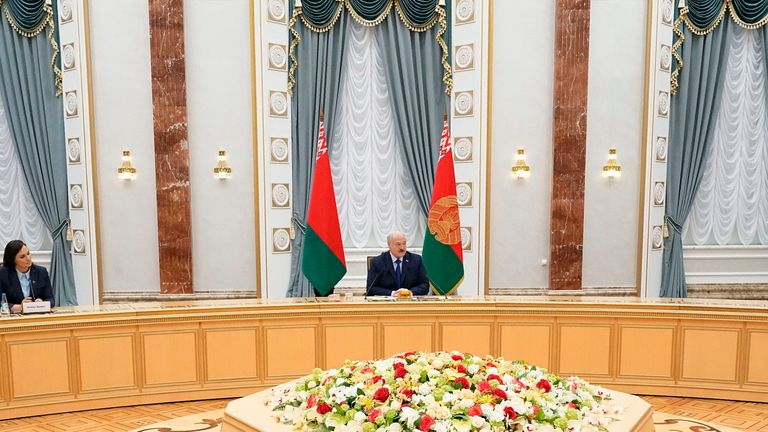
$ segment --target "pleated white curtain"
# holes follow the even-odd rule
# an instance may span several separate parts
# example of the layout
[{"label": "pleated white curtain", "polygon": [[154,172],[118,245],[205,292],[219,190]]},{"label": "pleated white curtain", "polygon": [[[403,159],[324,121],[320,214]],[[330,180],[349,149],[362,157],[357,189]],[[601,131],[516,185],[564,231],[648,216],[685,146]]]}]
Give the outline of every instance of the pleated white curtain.
[{"label": "pleated white curtain", "polygon": [[707,159],[702,182],[695,198],[692,210],[684,230],[684,243],[691,245],[768,245],[768,112],[766,108],[766,83],[768,76],[764,66],[764,56],[766,51],[760,31],[743,29],[738,26],[731,26],[731,39],[721,106],[717,123],[714,141]]},{"label": "pleated white curtain", "polygon": [[411,247],[423,243],[424,218],[419,210],[412,182],[408,176],[394,129],[391,104],[382,57],[375,42],[374,29],[350,20],[352,27],[348,50],[345,80],[342,84],[339,109],[337,114],[331,163],[343,240],[346,248],[386,247],[386,235],[395,230],[404,232]]},{"label": "pleated white curtain", "polygon": [[16,239],[22,239],[32,251],[51,250],[51,241],[47,229],[43,223],[35,206],[23,174],[14,143],[10,131],[6,111],[1,97],[0,100],[0,257],[8,241]]}]

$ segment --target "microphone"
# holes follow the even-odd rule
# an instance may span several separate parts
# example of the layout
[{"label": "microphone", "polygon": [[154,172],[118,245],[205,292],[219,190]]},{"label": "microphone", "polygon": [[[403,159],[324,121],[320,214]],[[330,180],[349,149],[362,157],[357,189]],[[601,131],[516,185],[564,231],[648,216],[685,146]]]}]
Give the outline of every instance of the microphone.
[{"label": "microphone", "polygon": [[375,276],[370,285],[367,286],[364,297],[364,301],[365,299],[366,301],[369,294],[370,289],[371,289],[379,277],[384,271],[379,271]]}]

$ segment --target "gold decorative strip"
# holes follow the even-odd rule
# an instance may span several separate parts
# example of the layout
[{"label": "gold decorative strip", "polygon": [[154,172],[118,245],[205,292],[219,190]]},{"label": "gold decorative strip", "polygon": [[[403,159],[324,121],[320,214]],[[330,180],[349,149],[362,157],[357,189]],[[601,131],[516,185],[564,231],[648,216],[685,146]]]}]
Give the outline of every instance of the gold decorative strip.
[{"label": "gold decorative strip", "polygon": [[298,32],[295,28],[298,18],[301,14],[301,7],[299,4],[294,10],[288,25],[292,38],[289,45],[289,59],[290,63],[289,72],[289,80],[287,90],[288,95],[291,96],[296,83],[295,73],[298,67],[298,61],[295,55],[295,51],[301,39],[301,38]]},{"label": "gold decorative strip", "polygon": [[[333,18],[326,24],[322,26],[316,26],[304,17],[303,12],[300,16],[302,21],[307,27],[316,32],[327,32],[335,25],[339,18],[342,10],[344,6],[344,2],[340,1],[334,14]],[[295,8],[300,8],[300,5]]]},{"label": "gold decorative strip", "polygon": [[679,52],[685,39],[685,37],[680,27],[684,15],[687,14],[688,8],[683,8],[679,17],[675,21],[673,28],[673,33],[679,37],[674,41],[672,49],[672,54],[677,63],[674,69],[671,73],[671,78],[670,89],[671,95],[676,95],[679,87],[679,77],[684,64],[682,57]]},{"label": "gold decorative strip", "polygon": [[689,9],[685,6],[681,8],[679,18],[682,18],[683,21],[692,33],[701,36],[711,33],[722,21],[725,15],[727,9],[731,0],[724,2],[722,7],[718,15],[713,22],[709,26],[705,28],[701,28],[697,26],[692,22],[688,16]]},{"label": "gold decorative strip", "polygon": [[437,13],[439,20],[439,28],[436,35],[436,40],[442,51],[441,61],[444,71],[442,79],[445,86],[445,93],[450,97],[453,85],[452,72],[451,66],[448,61],[448,48],[443,36],[447,29],[446,13],[443,7],[439,6],[437,8]]}]

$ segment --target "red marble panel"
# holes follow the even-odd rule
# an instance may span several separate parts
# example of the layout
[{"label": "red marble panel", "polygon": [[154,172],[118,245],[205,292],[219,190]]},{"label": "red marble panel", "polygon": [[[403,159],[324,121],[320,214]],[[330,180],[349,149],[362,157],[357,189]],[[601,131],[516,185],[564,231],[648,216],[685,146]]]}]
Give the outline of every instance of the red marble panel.
[{"label": "red marble panel", "polygon": [[190,195],[185,66],[183,0],[149,0],[151,67],[154,131],[156,187],[160,277],[161,293],[193,293]]},{"label": "red marble panel", "polygon": [[556,9],[554,100],[553,131],[553,185],[551,207],[551,225],[549,289],[582,289],[582,270],[586,141],[587,119],[588,72],[590,17],[590,0],[557,0]]}]

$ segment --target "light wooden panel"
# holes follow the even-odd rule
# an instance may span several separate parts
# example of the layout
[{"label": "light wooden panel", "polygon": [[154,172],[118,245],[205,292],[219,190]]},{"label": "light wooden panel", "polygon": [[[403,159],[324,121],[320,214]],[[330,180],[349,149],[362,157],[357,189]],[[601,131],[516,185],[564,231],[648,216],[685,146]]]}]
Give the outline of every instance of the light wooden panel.
[{"label": "light wooden panel", "polygon": [[674,331],[673,327],[663,328],[648,326],[629,325],[620,327],[620,347],[618,376],[643,377],[654,377],[672,379],[672,367],[674,339]]},{"label": "light wooden panel", "polygon": [[145,386],[177,385],[197,383],[198,379],[197,332],[185,330],[178,330],[173,332],[163,333],[147,333],[142,335],[144,358],[144,374]]},{"label": "light wooden panel", "polygon": [[11,399],[55,396],[71,392],[69,366],[69,339],[60,338],[25,342],[14,342],[8,343],[11,392]]},{"label": "light wooden panel", "polygon": [[257,328],[249,329],[215,330],[204,330],[205,344],[206,374],[207,381],[215,381],[236,379],[241,380],[258,379]]},{"label": "light wooden panel", "polygon": [[722,329],[684,328],[683,332],[682,365],[682,379],[689,380],[703,380],[736,381],[737,373],[737,356],[739,333],[738,329]]},{"label": "light wooden panel", "polygon": [[78,337],[77,342],[79,361],[80,390],[84,392],[115,390],[123,388],[131,388],[137,386],[135,371],[134,338],[133,334],[113,334],[106,336]]},{"label": "light wooden panel", "polygon": [[491,324],[441,323],[441,350],[446,351],[458,350],[465,353],[469,353],[483,357],[492,353],[491,339],[492,335]]},{"label": "light wooden panel", "polygon": [[325,345],[325,368],[336,368],[342,365],[345,360],[363,360],[375,358],[375,329],[373,325],[360,326],[344,325],[328,326],[324,327]]},{"label": "light wooden panel", "polygon": [[764,331],[750,331],[748,334],[748,356],[747,375],[746,382],[756,384],[768,384],[768,332]]},{"label": "light wooden panel", "polygon": [[610,326],[582,325],[569,324],[560,326],[559,365],[558,373],[562,374],[591,375],[601,375],[606,376],[610,375],[610,342],[611,330]]},{"label": "light wooden panel", "polygon": [[500,328],[501,339],[500,346],[500,356],[510,360],[523,360],[527,362],[547,369],[551,367],[550,362],[551,325],[503,324]]},{"label": "light wooden panel", "polygon": [[414,323],[401,325],[393,324],[385,324],[383,327],[383,335],[384,339],[383,343],[384,349],[383,355],[387,357],[397,353],[411,351],[431,351],[434,349],[433,336],[433,324],[420,324]]},{"label": "light wooden panel", "polygon": [[281,327],[265,328],[266,342],[266,378],[289,378],[309,373],[314,367],[318,366],[316,355],[316,326],[298,326],[294,327]]}]

